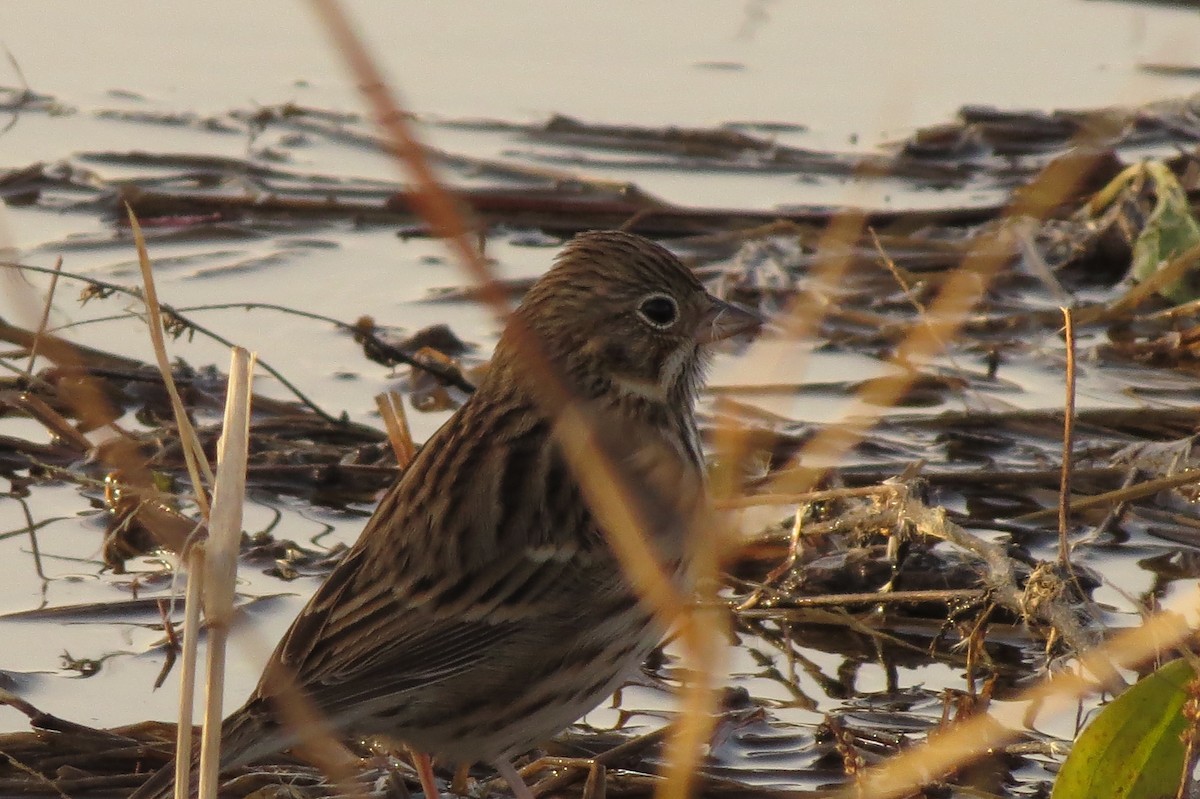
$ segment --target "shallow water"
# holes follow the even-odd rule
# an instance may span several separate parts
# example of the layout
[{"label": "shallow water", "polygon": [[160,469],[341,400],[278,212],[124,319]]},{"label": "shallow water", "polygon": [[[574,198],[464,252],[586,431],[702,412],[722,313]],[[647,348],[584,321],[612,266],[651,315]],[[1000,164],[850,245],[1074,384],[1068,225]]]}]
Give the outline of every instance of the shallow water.
[{"label": "shallow water", "polygon": [[[452,122],[476,118],[528,124],[560,113],[595,123],[680,126],[767,121],[808,128],[777,133],[782,144],[861,152],[952,116],[962,103],[1039,108],[1103,106],[1190,95],[1200,81],[1146,73],[1138,63],[1188,62],[1200,43],[1200,16],[1181,10],[1120,3],[1032,0],[985,4],[916,0],[903,4],[791,2],[575,4],[568,13],[559,5],[348,4],[433,145],[458,153],[630,182],[668,201],[701,207],[769,209],[789,205],[856,205],[903,208],[993,205],[1006,191],[983,183],[942,190],[891,181],[706,170]],[[331,177],[390,178],[395,170],[384,155],[315,135],[295,140],[273,129],[259,138],[198,123],[160,124],[107,117],[102,111],[187,113],[220,119],[229,111],[290,102],[316,108],[356,110],[358,100],[305,5],[278,2],[189,5],[7,2],[0,7],[0,30],[32,89],[54,96],[64,113],[23,112],[0,138],[3,169],[62,159],[112,179],[176,174],[172,168],[112,163],[94,154],[140,151],[260,159],[266,146],[284,157],[286,169]],[[410,332],[443,321],[485,356],[495,339],[496,322],[474,304],[425,301],[435,289],[463,285],[464,279],[437,241],[399,236],[393,226],[318,221],[150,234],[161,299],[182,308],[229,302],[274,302],[351,321],[363,314]],[[0,668],[19,694],[45,710],[79,722],[112,725],[174,716],[175,685],[149,691],[161,660],[144,652],[159,636],[157,610],[110,619],[0,620]],[[741,731],[715,758],[744,780],[801,788],[821,781],[806,770],[802,737],[829,709],[863,710],[886,692],[886,667],[838,650],[804,649],[814,668],[789,687],[767,672],[784,667],[781,651],[766,645],[734,649],[731,680],[771,707],[771,728]],[[130,598],[129,579],[105,572],[97,556],[103,525],[71,486],[39,487],[27,501],[32,519],[51,521],[37,531],[45,582],[36,573],[21,503],[0,499],[0,614]],[[350,338],[327,326],[283,314],[233,309],[196,312],[194,317],[258,353],[333,413],[378,426],[372,398],[397,380],[362,356]],[[732,352],[714,364],[712,387],[800,426],[831,422],[857,408],[846,397],[848,381],[864,381],[891,368],[869,353],[767,344],[751,365]],[[125,228],[64,196],[5,210],[6,226],[23,262],[49,267],[60,254],[68,271],[128,284],[137,283],[135,255]],[[1045,333],[991,385],[979,381],[898,412],[932,415],[946,410],[1058,408],[1062,400],[1062,339]],[[240,591],[271,600],[253,605],[239,633],[226,693],[231,707],[248,694],[271,647],[316,584],[311,576],[287,583],[246,568]],[[369,506],[338,512],[283,497],[249,503],[245,525],[298,541],[353,541]],[[1156,403],[1193,404],[1192,377],[1134,369],[1128,375],[1080,364],[1079,407],[1136,407],[1129,385],[1157,390]],[[1150,539],[1139,548],[1096,564],[1111,581],[1098,594],[1116,626],[1138,623],[1132,598],[1149,590],[1152,576],[1133,561],[1174,548]],[[487,253],[504,279],[534,276],[546,268],[556,241],[521,230],[497,230],[487,240]],[[72,329],[68,336],[147,361],[153,359],[141,322],[125,319]],[[929,663],[900,668],[900,684],[921,696],[914,716],[936,721],[938,690],[962,684],[960,669]],[[72,281],[63,281],[53,318],[56,326],[123,313],[129,304],[119,298],[77,306]],[[192,365],[227,363],[225,348],[199,337],[168,345]],[[857,657],[854,700],[836,699],[814,674],[833,675]],[[35,305],[4,282],[0,316],[27,323]],[[935,369],[978,376],[984,364],[961,354],[939,360]],[[4,417],[0,434],[43,440],[40,425]],[[630,693],[631,707],[670,707],[663,692],[643,687]],[[416,439],[425,439],[448,414],[409,413]],[[86,680],[62,665],[63,652],[103,662]],[[1046,734],[1070,737],[1074,719],[1038,720]],[[0,706],[0,730],[25,729],[25,717]],[[256,388],[271,397],[291,396],[261,373]],[[783,736],[786,751],[776,754],[753,734]],[[600,709],[587,718],[598,727],[614,722],[616,711]],[[457,173],[457,185],[487,182],[481,176]],[[0,85],[18,83],[0,66]]]}]

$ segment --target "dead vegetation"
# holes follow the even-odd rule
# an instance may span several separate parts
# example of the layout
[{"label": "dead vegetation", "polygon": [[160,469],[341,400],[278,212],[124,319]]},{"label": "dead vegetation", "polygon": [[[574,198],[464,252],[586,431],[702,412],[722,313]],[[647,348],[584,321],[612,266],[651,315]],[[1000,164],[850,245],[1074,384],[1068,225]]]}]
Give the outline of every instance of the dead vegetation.
[{"label": "dead vegetation", "polygon": [[[1040,115],[965,108],[959,122],[920,132],[888,154],[860,157],[797,151],[743,130],[657,130],[593,125],[561,118],[511,131],[533,142],[567,142],[588,154],[534,169],[429,151],[441,165],[494,179],[496,187],[457,193],[483,237],[500,226],[555,235],[617,225],[668,239],[711,287],[778,320],[774,335],[888,364],[885,375],[815,384],[761,362],[772,381],[714,389],[705,424],[720,505],[743,513],[743,535],[723,565],[721,603],[732,611],[737,646],[757,665],[764,692],[726,691],[701,775],[704,794],[790,794],[800,785],[857,782],[872,765],[982,717],[993,701],[1026,697],[1034,679],[1111,637],[1095,589],[1118,582],[1104,562],[1161,542],[1138,566],[1153,574],[1153,590],[1130,599],[1149,615],[1173,582],[1197,579],[1195,489],[1197,301],[1168,304],[1154,289],[1167,278],[1122,282],[1157,195],[1148,183],[1131,185],[1098,211],[1095,195],[1121,173],[1129,146],[1176,146],[1166,164],[1195,204],[1198,182],[1193,101],[1143,107]],[[33,419],[44,435],[0,434],[0,470],[15,501],[63,481],[77,485],[80,507],[101,507],[105,516],[104,562],[119,574],[130,557],[195,534],[195,515],[176,498],[187,468],[162,376],[155,367],[106,352],[102,333],[77,346],[49,332],[1,323],[0,418]],[[83,153],[69,163],[32,165],[0,175],[6,202],[94,214],[120,228],[123,202],[141,217],[151,242],[329,220],[427,231],[410,192],[390,183],[336,179],[246,160],[130,153]],[[925,186],[984,184],[1014,190],[1010,204],[914,211],[690,209],[661,202],[628,185],[608,185],[579,177],[596,158],[649,160],[671,168],[802,175],[883,175]],[[259,496],[292,496],[335,508],[368,501],[396,476],[396,454],[382,431],[346,421],[305,396],[302,375],[275,375],[296,390],[292,403],[255,396],[247,482]],[[33,731],[0,737],[0,792],[74,796],[123,794],[169,758],[175,730],[158,725],[95,731],[50,716],[9,692],[0,698],[29,716]],[[448,408],[470,390],[479,361],[452,331],[436,328],[396,341],[372,320],[332,320],[304,312],[316,324],[332,324],[362,345],[364,359],[407,371],[401,387],[416,408]],[[544,791],[643,795],[654,791],[664,759],[661,731],[637,737],[565,736],[550,752],[601,764],[582,771],[576,761],[549,761]],[[1060,403],[1032,410],[1003,406],[1032,377],[1066,372],[1061,311],[1071,305],[1079,367],[1130,400],[1127,408],[1105,403],[1073,413],[1069,493],[1061,495],[1064,412]],[[1048,783],[1061,741],[1028,731],[941,775],[946,790],[996,796],[1014,782]],[[289,106],[214,119],[139,119],[140,124],[225,125],[236,131],[279,129],[376,148],[387,146],[358,118]],[[207,459],[214,458],[224,374],[178,361],[171,368]],[[338,555],[263,535],[243,538],[242,561],[285,578],[325,570]],[[222,789],[238,796],[281,781],[303,796],[330,796],[338,790],[313,769],[282,760],[232,775]],[[830,424],[810,423],[764,410],[763,398],[859,396],[856,416]],[[361,791],[401,795],[416,779],[406,763],[391,759],[364,770]],[[103,301],[139,290],[71,272],[68,251],[60,279],[82,288],[82,300]],[[961,675],[961,687],[934,691],[899,681],[899,671],[939,665]],[[87,171],[87,163],[153,165],[168,177],[112,181]],[[163,328],[176,338],[218,334],[166,304]],[[684,682],[670,648],[647,672],[660,683]],[[787,707],[825,712],[825,721],[808,729],[778,719]],[[86,434],[131,418],[138,422],[97,451]],[[131,611],[116,606],[29,611],[24,618]],[[881,669],[884,690],[860,692],[860,672]],[[1119,685],[1113,666],[1093,663],[1100,685]],[[464,302],[482,291],[473,284],[436,298]],[[1194,268],[1195,252],[1176,253],[1176,273]],[[364,742],[364,757],[391,750],[383,742]],[[247,304],[252,313],[303,311]],[[22,533],[36,543],[38,520],[31,518]],[[505,296],[519,296],[523,282],[499,286]],[[168,648],[175,631],[164,610]]]}]

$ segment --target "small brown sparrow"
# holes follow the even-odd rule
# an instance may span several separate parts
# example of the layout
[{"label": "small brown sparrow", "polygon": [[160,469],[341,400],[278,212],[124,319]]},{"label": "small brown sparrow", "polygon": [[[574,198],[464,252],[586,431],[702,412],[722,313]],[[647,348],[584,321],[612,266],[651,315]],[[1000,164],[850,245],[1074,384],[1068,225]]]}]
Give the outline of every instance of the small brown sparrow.
[{"label": "small brown sparrow", "polygon": [[[284,723],[278,674],[286,674],[335,730],[347,734],[387,734],[424,753],[462,763],[491,762],[521,797],[531,796],[510,760],[567,727],[620,687],[659,641],[662,631],[624,573],[556,440],[555,421],[538,400],[540,375],[529,366],[510,323],[498,344],[491,367],[471,398],[433,435],[382,501],[357,542],[320,587],[278,645],[254,694],[223,723],[223,769],[299,744],[304,736]],[[672,253],[645,238],[620,232],[593,232],[572,240],[514,313],[584,409],[633,483],[656,491],[685,513],[703,503],[703,465],[693,409],[712,343],[758,327],[759,318],[711,296]],[[663,565],[686,591],[686,524],[675,520],[649,532]],[[172,776],[160,772],[133,795],[139,798],[169,794]]]}]

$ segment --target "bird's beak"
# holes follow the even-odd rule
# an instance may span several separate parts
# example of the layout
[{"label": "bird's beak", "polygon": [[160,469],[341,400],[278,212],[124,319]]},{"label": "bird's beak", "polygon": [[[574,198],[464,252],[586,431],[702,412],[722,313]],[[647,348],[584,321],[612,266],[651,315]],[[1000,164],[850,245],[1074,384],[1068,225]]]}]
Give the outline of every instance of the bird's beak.
[{"label": "bird's beak", "polygon": [[708,344],[759,329],[764,323],[764,319],[757,314],[709,295],[708,299],[710,304],[703,321],[696,334],[696,339],[699,344]]}]

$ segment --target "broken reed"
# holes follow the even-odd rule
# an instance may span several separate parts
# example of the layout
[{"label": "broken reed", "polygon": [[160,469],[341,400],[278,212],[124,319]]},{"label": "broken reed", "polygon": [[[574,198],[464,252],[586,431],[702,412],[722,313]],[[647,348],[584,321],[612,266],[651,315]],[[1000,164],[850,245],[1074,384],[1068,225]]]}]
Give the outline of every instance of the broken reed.
[{"label": "broken reed", "polygon": [[[220,739],[222,726],[226,644],[233,621],[237,563],[240,549],[248,451],[251,392],[254,355],[239,347],[233,348],[227,384],[225,409],[218,446],[218,464],[215,478],[175,384],[163,336],[163,324],[151,264],[140,225],[131,208],[127,210],[143,280],[148,329],[159,369],[170,400],[197,506],[208,522],[208,538],[191,542],[191,546],[177,554],[188,566],[185,606],[184,653],[180,677],[180,704],[175,757],[175,794],[178,799],[189,798],[192,756],[192,708],[194,701],[196,656],[201,629],[198,619],[203,604],[204,627],[207,631],[205,699],[200,759],[200,799],[216,799],[219,781]],[[206,485],[214,486],[211,508]]]}]

